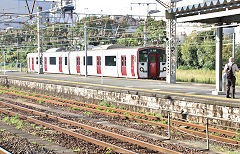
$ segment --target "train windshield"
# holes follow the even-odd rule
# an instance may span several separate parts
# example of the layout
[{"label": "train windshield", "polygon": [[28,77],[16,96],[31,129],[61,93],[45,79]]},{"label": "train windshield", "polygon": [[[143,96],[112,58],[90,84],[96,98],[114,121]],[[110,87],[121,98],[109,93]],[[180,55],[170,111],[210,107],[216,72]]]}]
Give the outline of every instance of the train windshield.
[{"label": "train windshield", "polygon": [[143,50],[139,51],[139,62],[147,62],[148,56],[148,49]]},{"label": "train windshield", "polygon": [[159,61],[162,62],[166,62],[166,55],[165,50],[159,49],[157,49],[157,53],[158,52],[160,56],[159,57]]}]

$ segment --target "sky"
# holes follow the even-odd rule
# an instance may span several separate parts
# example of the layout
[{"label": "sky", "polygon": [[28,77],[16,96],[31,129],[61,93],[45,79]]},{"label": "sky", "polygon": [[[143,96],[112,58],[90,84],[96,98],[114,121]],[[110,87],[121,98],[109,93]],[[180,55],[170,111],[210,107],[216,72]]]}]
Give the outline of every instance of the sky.
[{"label": "sky", "polygon": [[[147,9],[148,9],[146,4],[145,5],[141,4],[141,5],[135,3],[154,3],[156,4],[150,4],[149,6],[149,10],[156,10],[156,9],[161,11],[161,13],[153,14],[156,15],[164,15],[164,7],[163,7],[159,4],[158,4],[156,0],[76,0],[76,11],[78,12],[90,14],[92,13],[96,13],[120,15],[124,15],[128,14],[135,15],[146,15],[147,13]],[[183,0],[180,2],[178,2],[178,6],[182,6],[200,3],[204,1],[202,0]],[[167,2],[169,0],[163,0],[163,2]]]},{"label": "sky", "polygon": [[[136,15],[146,15],[147,13],[147,5],[143,5],[143,4],[139,5],[135,3],[155,3],[149,5],[149,10],[158,10],[162,12],[153,15],[164,15],[164,8],[155,1],[157,0],[76,0],[76,10],[75,10],[77,13],[98,14],[127,15],[125,14]],[[25,7],[21,5],[25,5],[25,0],[0,0],[0,12],[2,12],[4,8],[4,12],[11,12],[14,10],[16,11],[18,7],[24,8]],[[180,2],[178,2],[178,6],[182,6],[187,5],[203,2],[203,0],[183,0]],[[169,0],[162,0],[163,2],[167,2]],[[27,8],[25,8],[25,13],[27,13]],[[54,1],[52,0],[45,0],[48,1]],[[30,1],[34,1],[32,0],[27,0]]]}]

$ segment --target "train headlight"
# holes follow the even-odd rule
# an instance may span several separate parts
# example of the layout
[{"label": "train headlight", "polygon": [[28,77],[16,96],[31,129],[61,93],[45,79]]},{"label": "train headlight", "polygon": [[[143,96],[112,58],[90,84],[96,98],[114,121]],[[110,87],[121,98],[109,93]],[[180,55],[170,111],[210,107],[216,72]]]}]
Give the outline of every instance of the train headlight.
[{"label": "train headlight", "polygon": [[144,68],[142,67],[140,67],[140,71],[143,72],[144,72]]},{"label": "train headlight", "polygon": [[164,66],[163,71],[166,71],[166,67],[165,68]]}]

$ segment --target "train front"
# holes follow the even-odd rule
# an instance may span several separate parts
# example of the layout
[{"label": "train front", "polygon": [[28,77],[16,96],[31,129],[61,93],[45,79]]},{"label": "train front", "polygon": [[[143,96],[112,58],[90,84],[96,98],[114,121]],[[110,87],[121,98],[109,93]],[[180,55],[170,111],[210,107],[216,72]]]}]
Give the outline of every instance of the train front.
[{"label": "train front", "polygon": [[144,48],[139,48],[138,51],[138,74],[139,78],[144,78],[161,79],[166,79],[166,51],[164,48],[156,47],[146,47]]}]

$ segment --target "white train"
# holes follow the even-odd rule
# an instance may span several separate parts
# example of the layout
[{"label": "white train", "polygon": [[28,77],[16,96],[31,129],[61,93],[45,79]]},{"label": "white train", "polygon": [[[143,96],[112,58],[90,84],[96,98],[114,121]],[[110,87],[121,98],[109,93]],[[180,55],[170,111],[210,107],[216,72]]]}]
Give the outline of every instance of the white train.
[{"label": "white train", "polygon": [[[154,47],[132,48],[114,48],[114,45],[103,46],[106,47],[87,51],[87,75],[100,76],[120,77],[135,78],[142,78],[165,79],[166,77],[166,56],[165,49],[160,47]],[[52,48],[43,53],[43,73],[55,73],[72,74],[85,75],[86,71],[85,60],[85,51],[64,51],[58,48]],[[38,53],[29,53],[27,56],[28,72],[38,72],[39,68],[38,61]]]}]

